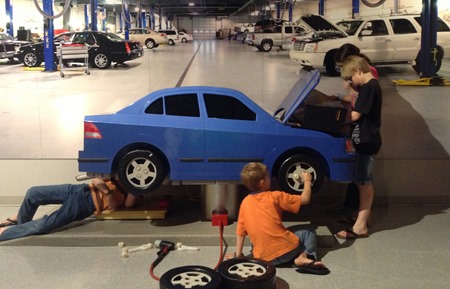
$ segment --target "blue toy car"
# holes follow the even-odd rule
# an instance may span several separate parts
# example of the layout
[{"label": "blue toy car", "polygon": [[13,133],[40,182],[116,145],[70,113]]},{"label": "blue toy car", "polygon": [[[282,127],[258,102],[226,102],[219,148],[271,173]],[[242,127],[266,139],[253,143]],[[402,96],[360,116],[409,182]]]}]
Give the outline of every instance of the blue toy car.
[{"label": "blue toy car", "polygon": [[350,182],[353,177],[356,154],[349,138],[345,123],[346,109],[338,102],[333,104],[329,98],[314,89],[321,79],[318,71],[310,71],[300,78],[272,116],[240,92],[232,89],[203,86],[184,87],[164,89],[152,93],[114,114],[86,116],[84,122],[84,150],[79,152],[79,172],[86,172],[87,177],[106,177],[116,174],[125,190],[136,195],[146,194],[158,188],[166,178],[174,183],[233,182],[240,180],[240,171],[247,162],[264,162],[283,190],[297,194],[303,191],[302,171],[307,170],[313,175],[313,190],[317,192],[326,176],[336,182]]}]

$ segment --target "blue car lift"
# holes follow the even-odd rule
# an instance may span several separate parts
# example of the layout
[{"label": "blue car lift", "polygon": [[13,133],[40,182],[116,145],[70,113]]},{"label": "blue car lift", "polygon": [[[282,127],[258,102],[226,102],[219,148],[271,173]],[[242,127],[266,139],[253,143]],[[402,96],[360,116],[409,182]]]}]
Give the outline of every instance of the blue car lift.
[{"label": "blue car lift", "polygon": [[421,51],[418,63],[415,64],[418,65],[420,73],[420,78],[416,80],[399,80],[393,81],[394,84],[399,85],[422,86],[445,86],[450,85],[450,81],[436,75],[437,69],[437,51],[438,53],[437,44],[437,0],[422,0],[423,4],[422,12],[422,16]]}]

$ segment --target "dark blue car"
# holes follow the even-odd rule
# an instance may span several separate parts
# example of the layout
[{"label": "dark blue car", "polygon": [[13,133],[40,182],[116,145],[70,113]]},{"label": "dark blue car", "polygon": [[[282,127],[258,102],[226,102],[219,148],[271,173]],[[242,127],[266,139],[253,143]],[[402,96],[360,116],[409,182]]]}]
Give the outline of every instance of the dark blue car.
[{"label": "dark blue car", "polygon": [[[135,195],[146,194],[158,188],[166,178],[175,183],[226,181],[239,181],[241,170],[246,163],[256,161],[265,163],[284,191],[300,194],[304,187],[300,172],[305,169],[313,175],[313,190],[318,191],[326,175],[333,181],[348,182],[352,180],[356,155],[344,125],[346,110],[342,105],[328,102],[324,105],[326,97],[314,89],[319,81],[320,75],[316,70],[305,74],[294,86],[275,113],[271,115],[240,92],[232,89],[202,86],[172,88],[155,91],[114,114],[86,116],[84,123],[84,150],[79,152],[79,172],[86,172],[88,177],[117,175],[124,188]],[[321,121],[326,120],[329,116],[330,126],[319,127]]]}]

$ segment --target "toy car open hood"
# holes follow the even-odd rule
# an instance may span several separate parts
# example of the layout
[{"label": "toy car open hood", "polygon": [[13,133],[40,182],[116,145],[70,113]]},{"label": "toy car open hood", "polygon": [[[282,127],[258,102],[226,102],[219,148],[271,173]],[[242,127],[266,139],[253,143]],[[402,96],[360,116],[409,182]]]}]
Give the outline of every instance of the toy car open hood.
[{"label": "toy car open hood", "polygon": [[289,119],[292,114],[297,108],[302,103],[318,84],[320,80],[320,74],[318,70],[306,71],[303,76],[296,82],[290,91],[273,114],[274,117],[284,123]]}]

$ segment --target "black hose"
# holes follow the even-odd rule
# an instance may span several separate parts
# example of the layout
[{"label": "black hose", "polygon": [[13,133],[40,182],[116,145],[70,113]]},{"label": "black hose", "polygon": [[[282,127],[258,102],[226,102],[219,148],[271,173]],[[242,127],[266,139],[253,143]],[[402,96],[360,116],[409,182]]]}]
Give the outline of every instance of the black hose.
[{"label": "black hose", "polygon": [[375,3],[371,3],[370,1],[366,0],[361,0],[361,2],[367,6],[373,8],[380,6],[385,3],[386,0],[380,0]]}]

